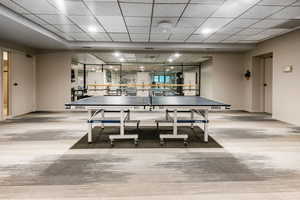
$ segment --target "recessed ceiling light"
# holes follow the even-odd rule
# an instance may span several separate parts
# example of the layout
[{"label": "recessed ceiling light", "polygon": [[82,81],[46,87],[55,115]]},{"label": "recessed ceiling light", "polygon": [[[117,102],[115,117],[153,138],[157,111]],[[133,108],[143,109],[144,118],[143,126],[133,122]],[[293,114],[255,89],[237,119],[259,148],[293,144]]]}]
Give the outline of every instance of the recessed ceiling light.
[{"label": "recessed ceiling light", "polygon": [[112,54],[116,57],[120,57],[121,56],[120,52],[115,52]]},{"label": "recessed ceiling light", "polygon": [[66,13],[66,8],[64,0],[54,0],[54,2],[59,10],[64,13]]},{"label": "recessed ceiling light", "polygon": [[209,34],[213,32],[213,30],[209,28],[205,28],[200,32],[205,35]]},{"label": "recessed ceiling light", "polygon": [[118,59],[122,62],[124,62],[126,60],[123,58]]},{"label": "recessed ceiling light", "polygon": [[144,69],[144,66],[140,66],[141,69]]},{"label": "recessed ceiling light", "polygon": [[113,70],[118,71],[118,69],[116,68]]},{"label": "recessed ceiling light", "polygon": [[168,61],[169,62],[173,62],[173,59],[169,58]]},{"label": "recessed ceiling light", "polygon": [[177,53],[175,53],[174,56],[175,57],[177,58],[181,56],[181,54]]},{"label": "recessed ceiling light", "polygon": [[97,27],[95,26],[89,26],[88,28],[88,32],[94,33],[98,31]]},{"label": "recessed ceiling light", "polygon": [[170,69],[166,69],[165,71],[170,71]]},{"label": "recessed ceiling light", "polygon": [[174,69],[173,65],[172,67],[171,65],[170,69]]},{"label": "recessed ceiling light", "polygon": [[114,68],[112,67],[114,66],[109,66],[110,69]]}]

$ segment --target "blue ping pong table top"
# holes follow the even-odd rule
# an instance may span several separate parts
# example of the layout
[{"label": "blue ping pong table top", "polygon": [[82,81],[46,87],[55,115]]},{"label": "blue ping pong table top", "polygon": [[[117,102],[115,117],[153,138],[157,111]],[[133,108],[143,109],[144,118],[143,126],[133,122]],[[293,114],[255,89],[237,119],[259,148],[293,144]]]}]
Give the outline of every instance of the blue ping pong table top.
[{"label": "blue ping pong table top", "polygon": [[178,106],[176,107],[185,106],[213,106],[230,107],[230,105],[215,101],[205,98],[197,96],[152,96],[148,97],[130,96],[94,96],[75,101],[64,105],[67,107],[74,106],[80,106],[78,107],[85,106],[141,106]]}]

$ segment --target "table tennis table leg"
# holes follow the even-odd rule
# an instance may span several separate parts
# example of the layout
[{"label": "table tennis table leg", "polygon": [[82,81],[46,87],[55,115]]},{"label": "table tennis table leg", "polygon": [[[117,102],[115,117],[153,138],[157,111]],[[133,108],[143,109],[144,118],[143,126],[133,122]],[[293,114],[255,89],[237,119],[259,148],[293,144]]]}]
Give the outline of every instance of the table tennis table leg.
[{"label": "table tennis table leg", "polygon": [[[191,112],[191,120],[194,120],[194,111],[193,110],[189,111]],[[195,128],[194,127],[194,123],[192,121],[191,123],[191,129]]]},{"label": "table tennis table leg", "polygon": [[208,129],[208,110],[205,110],[204,113],[204,118],[206,122],[204,124],[204,142],[208,142],[208,134],[209,136]]},{"label": "table tennis table leg", "polygon": [[173,115],[174,119],[173,117],[173,135],[177,135],[177,109],[175,109]]},{"label": "table tennis table leg", "polygon": [[[92,143],[92,127],[93,129],[92,123],[88,123],[88,143]],[[89,119],[91,119],[91,118],[93,114],[92,110],[88,110]]]},{"label": "table tennis table leg", "polygon": [[124,136],[124,111],[122,108],[120,111],[120,135],[123,136]]},{"label": "table tennis table leg", "polygon": [[[103,108],[101,111],[101,120],[104,120],[105,116],[104,112],[105,113],[104,109]],[[104,123],[102,122],[101,124],[101,128],[104,129]]]}]

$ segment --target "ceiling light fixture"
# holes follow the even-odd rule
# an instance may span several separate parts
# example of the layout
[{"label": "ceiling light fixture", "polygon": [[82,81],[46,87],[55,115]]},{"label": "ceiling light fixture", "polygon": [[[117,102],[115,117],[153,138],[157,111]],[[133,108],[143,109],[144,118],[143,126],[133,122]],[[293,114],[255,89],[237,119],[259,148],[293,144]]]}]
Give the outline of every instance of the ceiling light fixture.
[{"label": "ceiling light fixture", "polygon": [[95,26],[89,26],[88,28],[88,32],[94,33],[98,31],[97,27]]},{"label": "ceiling light fixture", "polygon": [[213,30],[209,28],[205,28],[200,32],[204,35],[207,35],[213,32]]},{"label": "ceiling light fixture", "polygon": [[176,58],[180,57],[182,55],[178,53],[175,53],[174,56]]},{"label": "ceiling light fixture", "polygon": [[172,67],[171,65],[170,69],[174,69],[173,65]]},{"label": "ceiling light fixture", "polygon": [[123,58],[118,59],[121,61],[119,62],[124,62],[126,60]]},{"label": "ceiling light fixture", "polygon": [[114,54],[112,54],[116,57],[120,57],[121,56],[120,52],[114,52]]},{"label": "ceiling light fixture", "polygon": [[56,0],[54,1],[57,7],[61,12],[66,13],[66,8],[64,0]]},{"label": "ceiling light fixture", "polygon": [[158,23],[158,28],[164,33],[170,32],[172,28],[172,23],[169,21],[163,20],[165,21],[162,21]]},{"label": "ceiling light fixture", "polygon": [[173,59],[169,58],[168,61],[169,62],[173,62]]}]

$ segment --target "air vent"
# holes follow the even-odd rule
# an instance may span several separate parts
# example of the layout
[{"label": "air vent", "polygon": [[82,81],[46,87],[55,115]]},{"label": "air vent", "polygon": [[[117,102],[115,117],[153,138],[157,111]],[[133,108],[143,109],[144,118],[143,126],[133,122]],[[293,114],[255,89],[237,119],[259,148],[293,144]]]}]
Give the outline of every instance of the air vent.
[{"label": "air vent", "polygon": [[274,27],[272,28],[285,29],[293,29],[299,27],[300,27],[300,19],[297,19],[293,20],[289,20],[281,24]]}]

